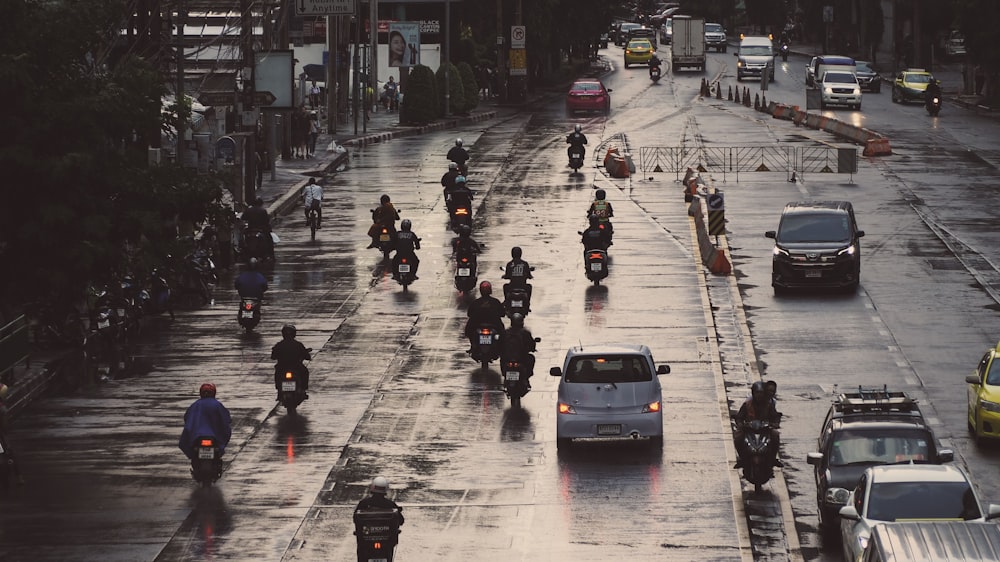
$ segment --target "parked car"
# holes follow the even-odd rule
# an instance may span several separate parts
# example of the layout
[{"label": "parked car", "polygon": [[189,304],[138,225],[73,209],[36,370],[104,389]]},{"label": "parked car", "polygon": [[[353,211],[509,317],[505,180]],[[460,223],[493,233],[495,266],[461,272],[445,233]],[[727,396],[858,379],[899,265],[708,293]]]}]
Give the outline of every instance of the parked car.
[{"label": "parked car", "polygon": [[624,65],[626,69],[632,64],[648,64],[652,57],[655,50],[651,42],[647,39],[632,39],[626,46],[624,52]]},{"label": "parked car", "polygon": [[706,51],[710,49],[714,49],[718,52],[727,52],[727,39],[725,30],[721,24],[713,23],[705,23],[705,39]]},{"label": "parked car", "polygon": [[610,95],[611,89],[607,89],[599,79],[593,78],[579,78],[572,84],[567,94],[566,104],[567,110],[570,114],[579,111],[594,111],[603,112],[606,116],[610,110]]},{"label": "parked car", "polygon": [[845,507],[840,510],[844,561],[860,561],[875,525],[910,520],[942,520],[982,522],[1000,517],[1000,505],[990,504],[984,508],[967,474],[955,465],[942,465],[899,464],[869,467],[861,476]]},{"label": "parked car", "polygon": [[1000,526],[993,523],[973,523],[950,521],[914,521],[875,525],[863,555],[864,562],[916,562],[920,561],[935,562],[1000,562]]},{"label": "parked car", "polygon": [[980,442],[985,438],[1000,438],[1000,360],[996,360],[1000,354],[1000,343],[995,347],[987,351],[981,359],[973,374],[966,376],[967,390],[967,420],[969,432],[975,440]]},{"label": "parked car", "polygon": [[648,439],[652,447],[663,447],[662,390],[658,375],[669,374],[669,365],[655,365],[649,346],[634,344],[607,344],[572,347],[567,352],[562,367],[551,367],[550,376],[560,377],[557,395],[557,449],[564,450],[571,446],[574,439]]},{"label": "parked car", "polygon": [[835,398],[820,429],[816,451],[807,454],[807,463],[814,467],[819,524],[822,531],[835,534],[839,528],[839,510],[847,504],[851,491],[867,467],[908,461],[937,464],[953,461],[954,455],[951,449],[941,449],[932,429],[925,419],[916,400],[901,392],[893,392],[883,388],[859,388],[857,392],[842,393]]},{"label": "parked car", "polygon": [[917,68],[911,68],[897,73],[894,80],[892,90],[892,101],[895,103],[901,103],[911,101],[918,101],[922,103],[924,100],[924,93],[930,81],[934,79],[930,73],[923,69]]},{"label": "parked car", "polygon": [[865,61],[855,61],[856,67],[856,76],[861,89],[870,91],[874,93],[879,93],[881,88],[882,78],[873,68],[871,62]]}]

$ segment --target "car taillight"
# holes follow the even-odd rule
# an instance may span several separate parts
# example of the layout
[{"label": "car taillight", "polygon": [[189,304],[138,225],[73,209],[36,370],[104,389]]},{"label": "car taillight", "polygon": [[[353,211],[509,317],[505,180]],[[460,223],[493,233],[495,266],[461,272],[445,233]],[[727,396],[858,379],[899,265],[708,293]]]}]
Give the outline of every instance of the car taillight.
[{"label": "car taillight", "polygon": [[647,404],[643,406],[642,413],[655,413],[660,412],[661,408],[661,403],[658,401]]},{"label": "car taillight", "polygon": [[632,50],[626,49],[625,52],[625,54],[631,54],[632,52]]},{"label": "car taillight", "polygon": [[294,378],[293,372],[289,371],[284,374],[286,380],[290,380]]},{"label": "car taillight", "polygon": [[560,402],[558,405],[558,414],[576,414],[575,408],[572,405]]}]

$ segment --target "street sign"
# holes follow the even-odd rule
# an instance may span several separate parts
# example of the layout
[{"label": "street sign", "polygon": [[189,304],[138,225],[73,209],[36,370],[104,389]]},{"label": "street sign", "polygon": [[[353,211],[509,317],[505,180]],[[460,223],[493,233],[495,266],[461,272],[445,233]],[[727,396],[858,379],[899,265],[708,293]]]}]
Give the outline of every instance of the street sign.
[{"label": "street sign", "polygon": [[356,11],[356,0],[294,0],[296,15],[354,15]]},{"label": "street sign", "polygon": [[234,105],[236,97],[236,94],[232,91],[204,91],[199,94],[197,99],[200,104],[207,106],[227,106]]},{"label": "street sign", "polygon": [[522,49],[526,48],[526,27],[522,25],[511,26],[511,43],[510,47],[513,49]]},{"label": "street sign", "polygon": [[707,204],[708,210],[724,210],[724,195],[720,192],[716,192],[708,195],[707,200]]},{"label": "street sign", "polygon": [[254,93],[253,104],[259,106],[268,106],[272,104],[276,101],[276,96],[272,92],[268,91],[256,91]]}]

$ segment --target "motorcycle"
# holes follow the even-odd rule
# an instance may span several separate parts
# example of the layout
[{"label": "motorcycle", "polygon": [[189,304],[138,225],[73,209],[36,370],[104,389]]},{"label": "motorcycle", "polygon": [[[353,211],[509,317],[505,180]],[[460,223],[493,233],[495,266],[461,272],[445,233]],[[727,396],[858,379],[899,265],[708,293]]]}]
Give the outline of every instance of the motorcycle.
[{"label": "motorcycle", "polygon": [[472,226],[472,217],[471,196],[464,196],[460,194],[453,194],[449,207],[450,227],[453,232],[458,233],[462,225]]},{"label": "motorcycle", "polygon": [[240,254],[243,259],[248,261],[252,258],[256,258],[262,262],[274,257],[269,253],[269,246],[266,238],[268,234],[261,230],[257,229],[244,229]]},{"label": "motorcycle", "polygon": [[489,363],[500,358],[502,349],[502,345],[500,340],[501,334],[494,326],[482,325],[476,328],[473,338],[473,345],[470,355],[475,361],[480,362],[484,371],[488,369]]},{"label": "motorcycle", "polygon": [[455,286],[458,291],[468,294],[476,288],[478,279],[477,276],[477,261],[474,255],[464,255],[456,255]]},{"label": "motorcycle", "polygon": [[[294,415],[298,406],[308,398],[302,379],[303,373],[298,372],[294,369],[284,369],[284,373],[280,373],[281,377],[280,384],[281,389],[279,401],[286,409],[290,415]],[[307,350],[312,352],[311,348]]]},{"label": "motorcycle", "polygon": [[510,317],[515,313],[519,313],[526,317],[530,310],[529,303],[530,305],[528,285],[512,285],[508,290],[505,305],[507,316]]},{"label": "motorcycle", "polygon": [[399,527],[399,515],[397,509],[389,510],[368,510],[355,513],[355,534],[357,539],[358,562],[393,562],[394,550],[398,543]]},{"label": "motorcycle", "polygon": [[661,70],[660,65],[655,65],[650,67],[649,72],[650,78],[655,84],[659,81],[661,77]]},{"label": "motorcycle", "polygon": [[779,52],[782,58],[782,62],[787,62],[789,51],[789,45],[783,42],[779,48]]},{"label": "motorcycle", "polygon": [[601,280],[607,277],[609,273],[608,268],[608,256],[606,250],[596,249],[586,250],[584,255],[587,278],[592,281],[595,286],[599,285]]},{"label": "motorcycle", "polygon": [[930,116],[934,117],[938,116],[942,106],[941,97],[936,96],[926,101],[925,106],[927,111]]},{"label": "motorcycle", "polygon": [[[505,359],[503,363],[502,371],[503,375],[503,388],[506,395],[511,401],[512,408],[521,408],[521,398],[527,394],[530,390],[530,383],[529,379],[533,374],[528,364],[519,360]],[[534,342],[540,342],[541,338],[535,337]]]},{"label": "motorcycle", "polygon": [[249,334],[259,324],[261,317],[261,299],[250,297],[241,297],[237,319],[240,326]]},{"label": "motorcycle", "polygon": [[196,439],[195,444],[195,456],[192,460],[192,466],[191,471],[192,477],[204,487],[209,487],[222,476],[222,464],[221,455],[215,438],[210,436],[201,436]]},{"label": "motorcycle", "polygon": [[155,269],[151,272],[149,298],[147,299],[143,298],[143,301],[147,303],[148,309],[144,312],[147,314],[159,314],[163,312],[168,312],[171,319],[174,319],[173,304],[173,292],[169,283],[159,269]]},{"label": "motorcycle", "polygon": [[398,283],[403,286],[404,293],[408,290],[408,286],[415,281],[415,276],[411,269],[413,264],[411,260],[407,255],[399,258],[398,262],[395,266],[395,272]]},{"label": "motorcycle", "polygon": [[771,436],[771,425],[768,421],[760,420],[753,420],[743,424],[743,438],[749,458],[742,459],[743,463],[743,477],[755,486],[755,492],[760,492],[763,485],[773,478],[773,458],[770,450]]},{"label": "motorcycle", "polygon": [[569,165],[573,170],[575,174],[579,169],[583,167],[584,163],[584,154],[582,149],[574,146],[571,150],[569,154]]}]

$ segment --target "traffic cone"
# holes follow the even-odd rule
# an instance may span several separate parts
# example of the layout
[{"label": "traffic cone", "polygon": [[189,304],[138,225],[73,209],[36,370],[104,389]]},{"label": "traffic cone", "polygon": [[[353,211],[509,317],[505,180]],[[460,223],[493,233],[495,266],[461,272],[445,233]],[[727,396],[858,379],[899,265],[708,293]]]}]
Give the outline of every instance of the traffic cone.
[{"label": "traffic cone", "polygon": [[790,183],[797,183],[797,176],[795,171],[793,170],[791,177],[788,181]]},{"label": "traffic cone", "polygon": [[766,97],[767,96],[762,94],[761,99],[761,111],[767,111],[768,106],[766,98]]},{"label": "traffic cone", "polygon": [[719,249],[715,249],[709,266],[710,271],[715,274],[723,274],[728,275],[732,270],[731,265],[723,250]]},{"label": "traffic cone", "polygon": [[750,97],[750,93],[748,88],[745,88],[743,99],[744,101],[744,105],[747,107],[751,107]]},{"label": "traffic cone", "polygon": [[728,101],[733,101],[734,99],[733,93],[733,89],[732,85],[730,85],[728,91]]},{"label": "traffic cone", "polygon": [[755,94],[754,101],[754,108],[756,111],[760,111],[760,96],[759,94]]},{"label": "traffic cone", "polygon": [[740,97],[740,91],[738,87],[737,88],[735,93],[735,97],[731,98],[734,102],[738,104],[742,103]]},{"label": "traffic cone", "polygon": [[718,83],[716,87],[716,99],[722,100],[721,87],[721,83]]}]

